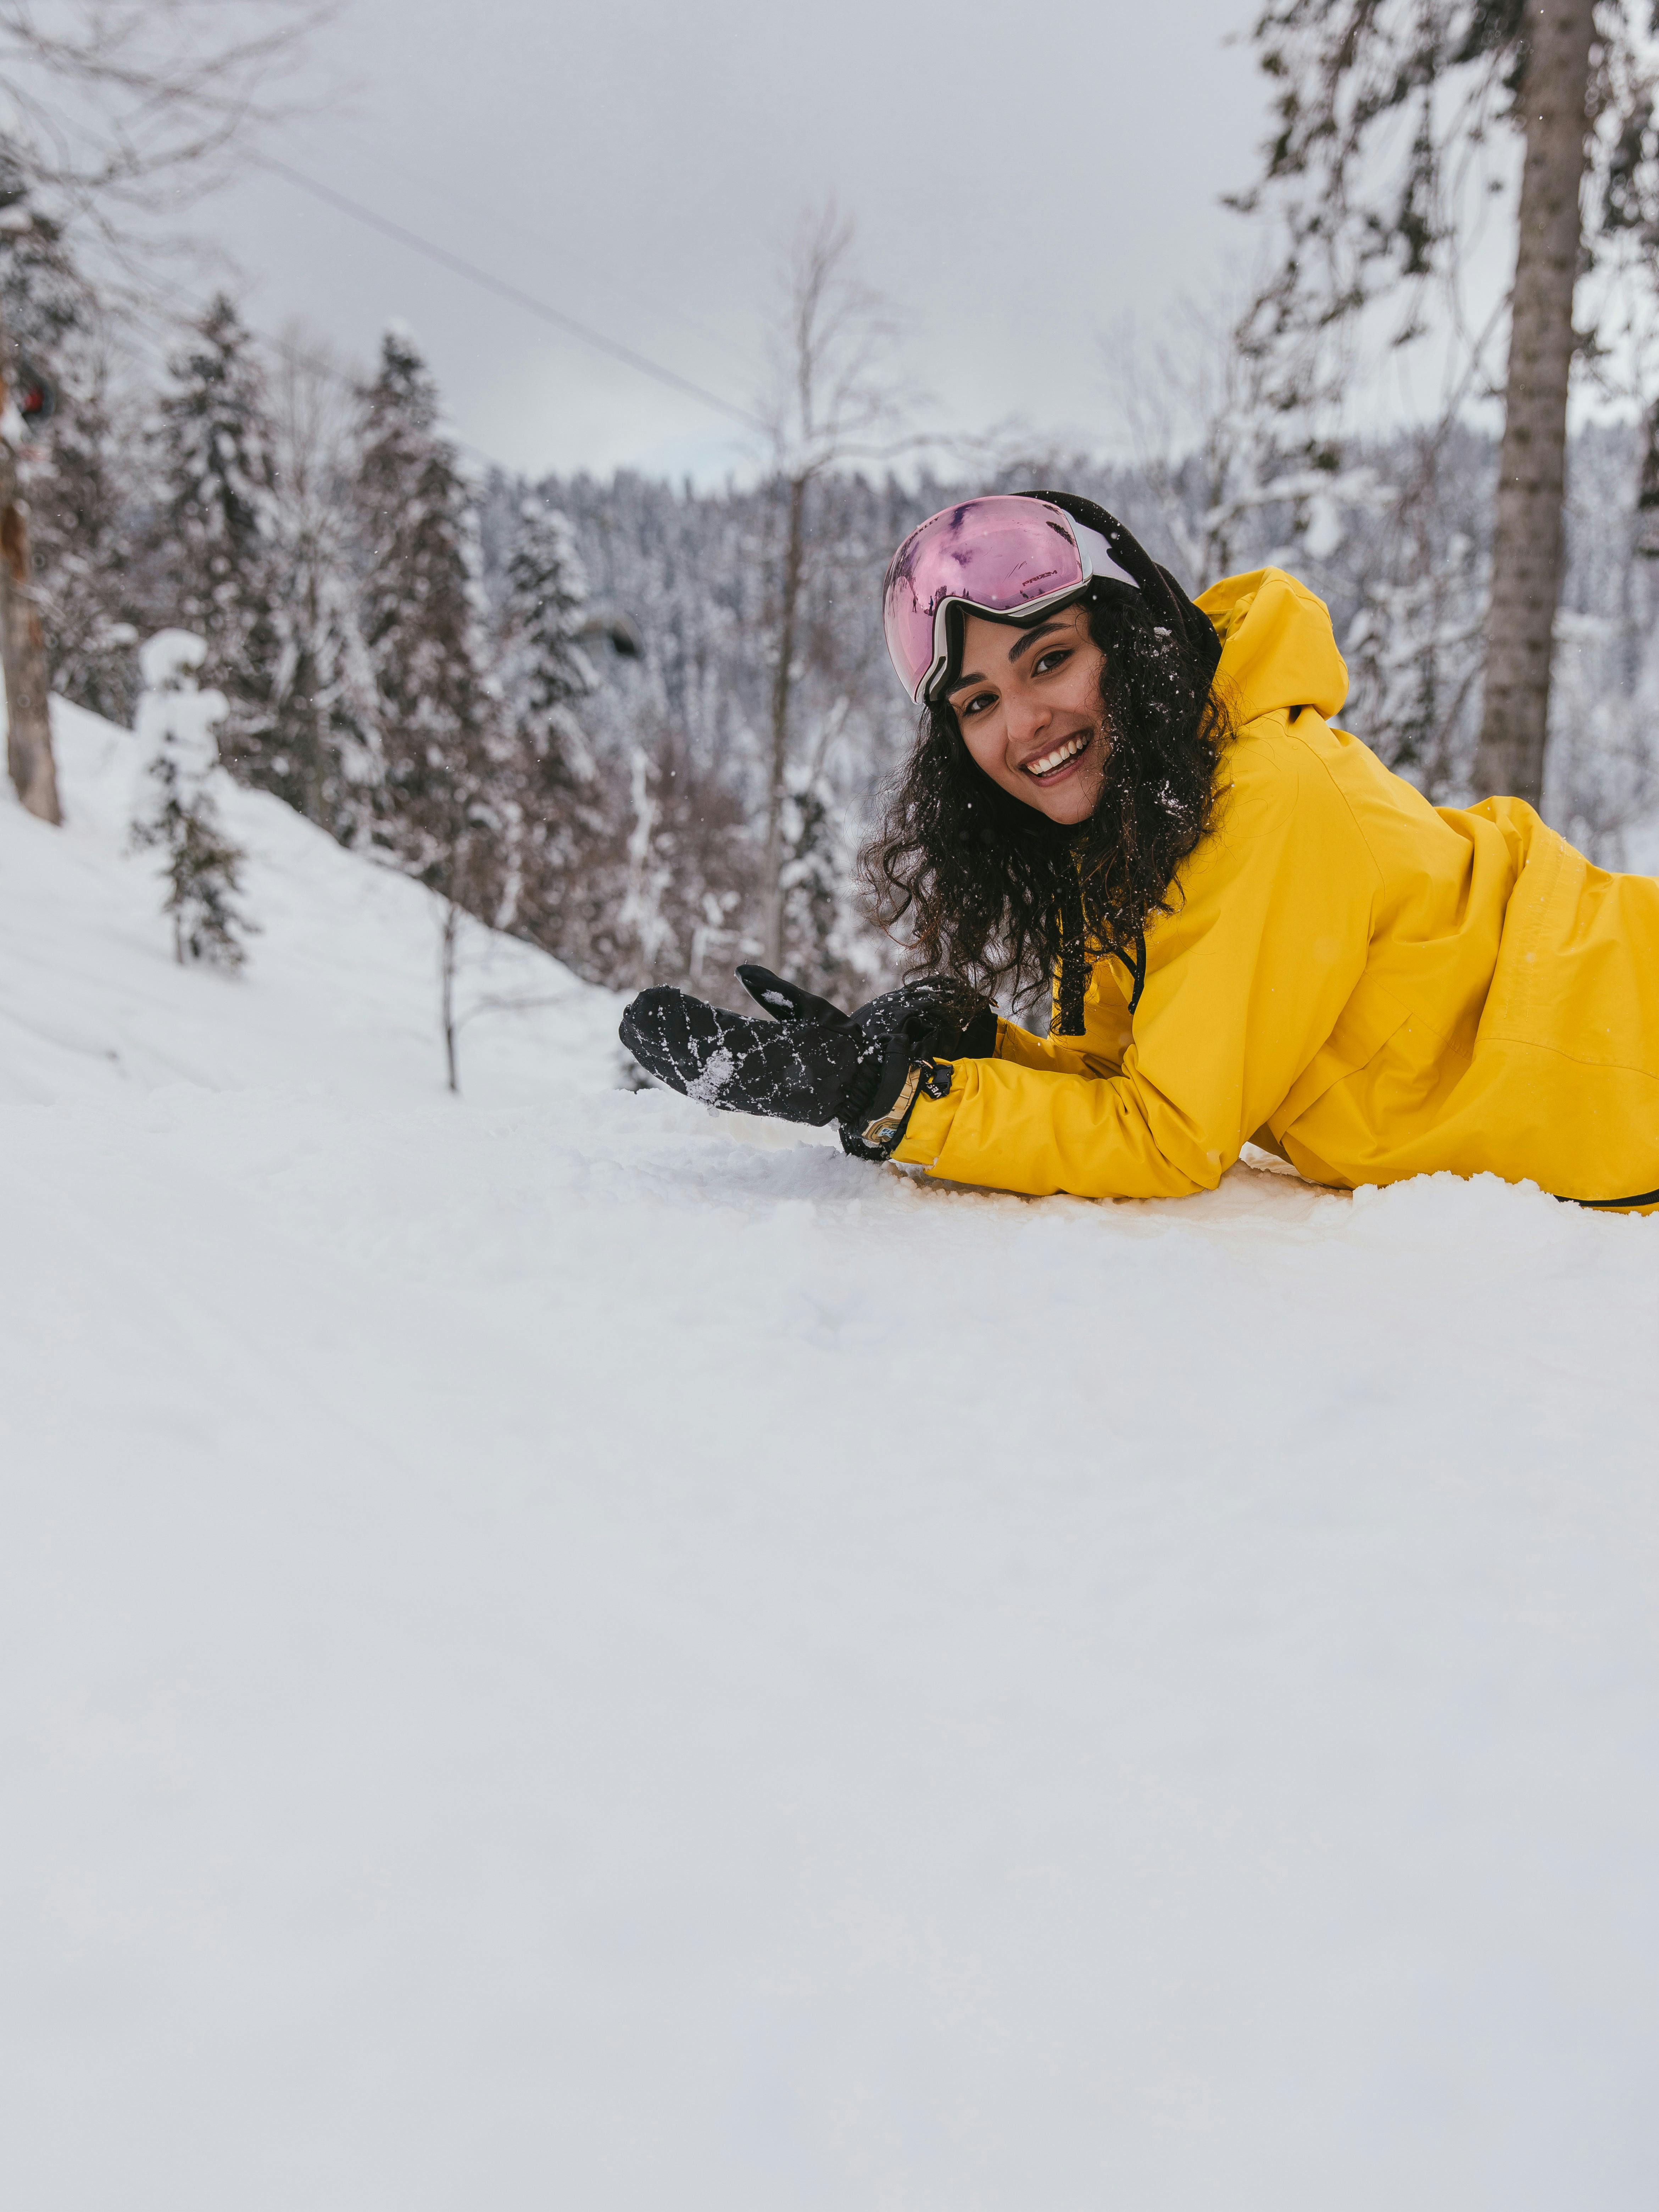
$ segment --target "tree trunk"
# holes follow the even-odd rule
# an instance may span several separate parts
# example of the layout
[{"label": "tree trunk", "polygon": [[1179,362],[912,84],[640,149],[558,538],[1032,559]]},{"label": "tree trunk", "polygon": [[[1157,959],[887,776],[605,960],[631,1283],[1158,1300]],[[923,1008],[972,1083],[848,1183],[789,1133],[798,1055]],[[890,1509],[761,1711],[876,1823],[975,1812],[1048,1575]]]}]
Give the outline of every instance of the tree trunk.
[{"label": "tree trunk", "polygon": [[447,896],[441,939],[441,1020],[445,1049],[447,1089],[458,1096],[459,1091],[457,1045],[457,1026],[454,1017],[454,991],[459,912],[453,896]]},{"label": "tree trunk", "polygon": [[[61,822],[50,726],[48,675],[44,635],[34,586],[26,505],[20,497],[16,454],[9,441],[0,432],[0,669],[3,673],[8,718],[8,768],[20,800],[27,811],[53,825]],[[10,407],[9,342],[3,323],[0,321],[0,418]]]},{"label": "tree trunk", "polygon": [[1595,0],[1529,0],[1525,11],[1531,52],[1518,101],[1526,131],[1504,431],[1495,523],[1492,591],[1486,627],[1484,712],[1475,770],[1477,795],[1510,794],[1538,806],[1542,794],[1554,621],[1561,581],[1568,387],[1574,343],[1572,310],[1581,242],[1580,191],[1586,161],[1586,100]]},{"label": "tree trunk", "polygon": [[790,480],[788,519],[780,611],[779,657],[774,687],[766,837],[763,883],[764,959],[775,971],[781,971],[783,959],[782,823],[786,797],[789,722],[798,608],[805,554],[804,528],[807,479],[801,476]]}]

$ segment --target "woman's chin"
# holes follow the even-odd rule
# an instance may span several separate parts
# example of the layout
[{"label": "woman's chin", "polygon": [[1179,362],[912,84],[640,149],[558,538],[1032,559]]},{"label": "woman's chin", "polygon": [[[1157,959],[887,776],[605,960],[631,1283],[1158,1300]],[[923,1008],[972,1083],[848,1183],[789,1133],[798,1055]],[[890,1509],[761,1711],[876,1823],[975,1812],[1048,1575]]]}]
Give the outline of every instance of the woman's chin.
[{"label": "woman's chin", "polygon": [[1099,793],[1101,778],[1097,775],[1073,776],[1052,789],[1033,785],[1021,796],[1053,822],[1062,826],[1073,826],[1087,819],[1091,815]]},{"label": "woman's chin", "polygon": [[1023,770],[1018,771],[1015,787],[1023,801],[1060,826],[1075,826],[1091,816],[1102,789],[1103,771],[1097,734],[1078,757],[1053,781],[1042,781]]}]

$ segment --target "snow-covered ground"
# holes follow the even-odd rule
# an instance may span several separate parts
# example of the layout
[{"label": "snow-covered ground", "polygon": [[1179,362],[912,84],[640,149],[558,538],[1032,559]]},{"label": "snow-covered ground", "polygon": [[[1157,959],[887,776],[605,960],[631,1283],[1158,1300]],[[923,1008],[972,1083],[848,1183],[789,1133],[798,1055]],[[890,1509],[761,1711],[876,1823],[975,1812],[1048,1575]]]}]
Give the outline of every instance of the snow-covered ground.
[{"label": "snow-covered ground", "polygon": [[443,1091],[430,902],[259,798],[234,799],[260,936],[240,980],[173,967],[149,858],[123,854],[134,741],[65,710],[62,833],[0,804],[0,1317],[3,2201],[33,2212],[744,2212],[800,2208],[1653,2210],[1659,2176],[1659,1222],[1584,1214],[1530,1191],[1441,1180],[1348,1199],[1243,1167],[1210,1199],[1160,1206],[1029,1202],[922,1186],[800,1134],[619,1089],[613,1002],[522,947],[471,948],[466,991],[555,1001],[468,1026],[459,1102]]}]

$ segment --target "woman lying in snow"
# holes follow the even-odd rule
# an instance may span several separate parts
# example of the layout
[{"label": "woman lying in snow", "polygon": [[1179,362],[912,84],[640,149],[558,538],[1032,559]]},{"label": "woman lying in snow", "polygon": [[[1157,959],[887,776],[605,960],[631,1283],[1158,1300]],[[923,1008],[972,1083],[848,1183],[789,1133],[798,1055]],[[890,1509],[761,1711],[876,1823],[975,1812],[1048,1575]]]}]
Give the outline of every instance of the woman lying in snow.
[{"label": "woman lying in snow", "polygon": [[[925,716],[871,862],[890,921],[907,916],[921,968],[939,971],[848,1015],[760,969],[738,972],[774,1020],[743,1019],[672,989],[645,991],[627,1009],[621,1036],[641,1065],[669,1085],[720,1107],[841,1127],[849,1152],[916,1164],[949,1180],[1030,1194],[1174,1197],[1212,1187],[1251,1140],[1322,1185],[1387,1183],[1425,1172],[1492,1173],[1594,1206],[1659,1205],[1659,881],[1594,869],[1518,800],[1437,810],[1330,721],[1348,684],[1324,605],[1279,569],[1224,579],[1194,605],[1115,520],[1088,501],[1048,492],[975,500],[930,519],[899,547],[885,580],[885,631],[896,670]],[[1054,977],[1053,1034],[1042,1040],[994,1013],[982,989],[1036,986]]]}]

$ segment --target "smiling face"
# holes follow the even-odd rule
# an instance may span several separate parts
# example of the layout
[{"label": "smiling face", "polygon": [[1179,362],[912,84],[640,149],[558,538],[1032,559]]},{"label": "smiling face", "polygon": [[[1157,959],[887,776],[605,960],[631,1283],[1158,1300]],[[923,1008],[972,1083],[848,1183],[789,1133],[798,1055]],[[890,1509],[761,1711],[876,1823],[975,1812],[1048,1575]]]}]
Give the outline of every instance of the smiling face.
[{"label": "smiling face", "polygon": [[960,663],[963,672],[945,695],[974,762],[1000,786],[1059,824],[1077,824],[1091,816],[1099,795],[1108,747],[1101,690],[1103,654],[1089,635],[1087,608],[1077,603],[1024,629],[972,615],[966,616]]}]

